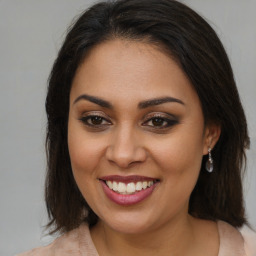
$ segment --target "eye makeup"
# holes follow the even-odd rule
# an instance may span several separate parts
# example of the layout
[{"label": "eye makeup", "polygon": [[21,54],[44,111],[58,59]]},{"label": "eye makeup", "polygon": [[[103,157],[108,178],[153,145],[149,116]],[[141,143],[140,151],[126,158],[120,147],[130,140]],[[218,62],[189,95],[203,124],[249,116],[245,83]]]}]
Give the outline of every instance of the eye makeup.
[{"label": "eye makeup", "polygon": [[104,130],[108,128],[108,126],[112,125],[112,122],[111,122],[109,117],[101,111],[92,111],[84,113],[77,119],[82,122],[82,124],[91,129],[98,130]]},{"label": "eye makeup", "polygon": [[[179,118],[171,114],[163,112],[150,112],[143,117],[141,122],[139,124],[141,127],[153,132],[159,133],[169,131],[174,126],[178,124],[179,122]],[[111,125],[112,127],[113,123],[110,117],[103,112],[101,111],[90,111],[86,112],[83,112],[79,118],[78,117],[79,122],[80,120],[84,126],[92,131],[102,131],[108,129]]]},{"label": "eye makeup", "polygon": [[141,125],[153,130],[167,130],[171,128],[175,125],[179,123],[179,119],[175,116],[171,114],[167,113],[159,112],[152,112],[145,116],[144,118],[145,122],[144,120]]}]

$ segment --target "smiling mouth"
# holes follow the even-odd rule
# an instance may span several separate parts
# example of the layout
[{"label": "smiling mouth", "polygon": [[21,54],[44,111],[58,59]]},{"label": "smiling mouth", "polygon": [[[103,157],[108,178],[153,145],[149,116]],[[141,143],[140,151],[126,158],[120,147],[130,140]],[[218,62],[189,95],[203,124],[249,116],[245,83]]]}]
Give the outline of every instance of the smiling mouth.
[{"label": "smiling mouth", "polygon": [[111,200],[117,204],[123,206],[127,206],[136,204],[144,200],[150,196],[160,181],[161,180],[149,177],[133,175],[129,176],[110,175],[110,176],[101,177],[99,180],[102,185],[103,190],[106,196]]},{"label": "smiling mouth", "polygon": [[151,187],[160,180],[152,178],[148,177],[134,175],[130,176],[126,176],[112,175],[113,176],[108,176],[100,178],[100,180],[104,182],[109,189],[119,194],[124,195],[130,195],[147,189]]},{"label": "smiling mouth", "polygon": [[122,182],[106,180],[105,183],[109,188],[117,193],[125,195],[133,194],[137,192],[139,192],[153,186],[153,184],[157,182],[157,180],[151,181],[146,181],[130,182],[126,184],[127,183]]}]

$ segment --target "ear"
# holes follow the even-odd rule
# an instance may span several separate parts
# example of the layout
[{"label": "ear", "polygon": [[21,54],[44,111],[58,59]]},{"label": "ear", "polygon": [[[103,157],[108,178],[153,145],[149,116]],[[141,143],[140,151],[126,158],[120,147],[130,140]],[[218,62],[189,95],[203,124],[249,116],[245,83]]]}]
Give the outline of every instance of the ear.
[{"label": "ear", "polygon": [[211,148],[212,150],[218,141],[221,133],[221,126],[218,124],[212,123],[210,123],[206,125],[204,135],[204,143],[203,154],[206,155],[208,154],[208,149]]}]

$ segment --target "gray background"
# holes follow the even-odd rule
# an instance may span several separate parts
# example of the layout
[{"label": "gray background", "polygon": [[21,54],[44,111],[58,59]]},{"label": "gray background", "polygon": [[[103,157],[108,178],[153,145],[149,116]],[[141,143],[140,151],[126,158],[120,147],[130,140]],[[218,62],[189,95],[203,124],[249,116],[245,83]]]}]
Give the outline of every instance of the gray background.
[{"label": "gray background", "polygon": [[[0,0],[0,85],[1,89],[0,98],[0,158],[1,162],[0,181],[0,256],[8,256],[41,245],[48,243],[52,238],[44,236],[43,229],[47,219],[43,199],[43,186],[45,170],[44,140],[46,123],[45,119],[44,106],[47,78],[52,65],[65,34],[66,29],[75,15],[79,14],[84,8],[89,6],[93,1],[77,0]],[[249,220],[254,227],[256,227],[256,172],[256,114],[256,27],[256,0],[184,0],[183,2],[188,4],[209,20],[222,39],[232,63],[242,101],[244,105],[248,120],[251,139],[251,149],[248,153],[248,171],[244,181],[247,212]]]}]

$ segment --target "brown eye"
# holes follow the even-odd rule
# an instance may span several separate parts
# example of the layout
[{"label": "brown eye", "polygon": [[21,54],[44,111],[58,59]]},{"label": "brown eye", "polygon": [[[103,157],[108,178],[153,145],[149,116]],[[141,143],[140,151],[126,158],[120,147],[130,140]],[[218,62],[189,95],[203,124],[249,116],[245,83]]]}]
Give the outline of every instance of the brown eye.
[{"label": "brown eye", "polygon": [[171,115],[169,115],[165,113],[166,114],[154,114],[154,116],[150,115],[153,116],[149,118],[141,125],[157,130],[163,129],[167,129],[170,128],[178,123],[178,119]]},{"label": "brown eye", "polygon": [[162,118],[153,118],[151,121],[153,126],[163,126],[163,125],[165,122],[166,121]]},{"label": "brown eye", "polygon": [[93,125],[101,125],[103,121],[103,118],[99,116],[92,116],[94,117],[90,117],[90,119],[88,119],[88,123],[91,123]]},{"label": "brown eye", "polygon": [[99,128],[103,126],[106,126],[111,125],[111,121],[110,121],[103,117],[99,115],[89,115],[84,117],[83,117],[79,119],[84,124],[91,127]]}]

